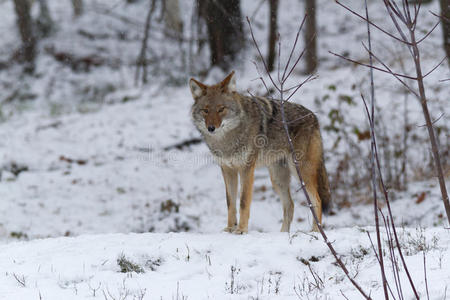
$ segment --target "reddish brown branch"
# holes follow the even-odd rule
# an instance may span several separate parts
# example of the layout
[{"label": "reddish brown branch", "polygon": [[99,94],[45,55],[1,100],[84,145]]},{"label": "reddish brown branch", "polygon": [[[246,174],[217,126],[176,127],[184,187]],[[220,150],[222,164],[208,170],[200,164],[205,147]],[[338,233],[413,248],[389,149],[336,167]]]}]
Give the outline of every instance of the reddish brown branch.
[{"label": "reddish brown branch", "polygon": [[[371,124],[370,130],[372,138],[371,141],[371,176],[373,197],[374,213],[377,241],[379,261],[380,270],[385,298],[387,300],[389,299],[386,276],[384,265],[383,256],[382,245],[379,222],[378,209],[377,188],[376,179],[374,143],[375,139],[375,131],[372,121]],[[375,93],[373,72],[373,68],[370,68],[370,80],[371,102],[371,119],[374,120],[375,116]],[[370,25],[366,21],[367,29],[369,49],[371,53],[371,37]],[[368,11],[367,0],[365,0],[365,7],[366,19],[369,20],[369,15]],[[373,56],[369,52],[369,65],[373,67]],[[360,97],[363,97],[362,93]]]},{"label": "reddish brown branch", "polygon": [[[357,61],[341,55],[333,52],[332,51],[328,51],[329,53],[334,55],[340,58],[358,65],[364,66],[369,68],[373,69],[386,73],[413,80],[416,80],[417,78],[410,76],[390,71],[371,65],[360,62]],[[373,55],[374,54],[370,55],[373,56]]]},{"label": "reddish brown branch", "polygon": [[339,2],[340,1],[335,0],[338,5],[339,5],[348,11],[361,19],[366,22],[367,22],[374,27],[380,31],[384,33],[397,41],[402,43],[405,44],[410,45],[410,43],[399,38],[388,32],[369,20],[368,20],[364,17],[348,7]]}]

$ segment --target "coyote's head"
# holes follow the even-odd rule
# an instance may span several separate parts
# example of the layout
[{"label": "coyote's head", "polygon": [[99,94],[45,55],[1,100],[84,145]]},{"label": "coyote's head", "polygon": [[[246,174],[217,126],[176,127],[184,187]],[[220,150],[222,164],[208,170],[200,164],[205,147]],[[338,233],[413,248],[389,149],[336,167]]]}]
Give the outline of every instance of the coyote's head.
[{"label": "coyote's head", "polygon": [[239,102],[236,98],[236,81],[233,70],[222,82],[209,86],[204,84],[192,78],[191,78],[189,83],[192,95],[195,101],[192,110],[192,116],[194,123],[199,130],[204,134],[212,136],[216,135],[220,135],[232,129],[236,128],[239,124],[239,116],[241,109]]}]

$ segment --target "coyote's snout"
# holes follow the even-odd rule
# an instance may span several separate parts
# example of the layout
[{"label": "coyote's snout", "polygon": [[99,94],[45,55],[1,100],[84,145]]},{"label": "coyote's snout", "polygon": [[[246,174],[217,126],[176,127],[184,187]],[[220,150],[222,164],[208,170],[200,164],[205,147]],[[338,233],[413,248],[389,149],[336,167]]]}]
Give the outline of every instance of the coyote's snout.
[{"label": "coyote's snout", "polygon": [[[234,71],[220,83],[213,85],[206,85],[194,79],[190,79],[190,88],[195,101],[191,111],[194,124],[204,137],[205,141],[221,167],[226,189],[226,195],[228,211],[228,224],[225,230],[229,232],[244,233],[248,231],[248,222],[253,189],[254,169],[258,166],[268,166],[273,187],[279,196],[283,206],[283,220],[281,231],[288,231],[293,217],[294,204],[290,194],[290,180],[291,174],[298,178],[289,148],[287,139],[281,120],[280,103],[276,100],[260,97],[247,97],[236,92],[236,84]],[[322,210],[326,211],[330,204],[330,196],[328,180],[323,158],[323,147],[317,118],[311,111],[300,105],[288,102],[284,104],[285,114],[288,124],[289,132],[295,148],[295,154],[300,162],[300,167],[307,191],[312,201],[319,220],[321,222]],[[240,178],[240,218],[238,224],[236,216],[236,200],[238,192],[238,174]],[[316,224],[312,229],[317,231]]]}]

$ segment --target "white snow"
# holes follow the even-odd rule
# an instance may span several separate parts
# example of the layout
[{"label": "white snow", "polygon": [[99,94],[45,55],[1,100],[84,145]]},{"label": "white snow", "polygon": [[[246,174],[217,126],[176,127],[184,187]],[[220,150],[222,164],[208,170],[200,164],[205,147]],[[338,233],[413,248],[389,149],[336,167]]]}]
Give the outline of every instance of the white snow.
[{"label": "white snow", "polygon": [[[350,299],[357,299],[361,296],[349,285],[340,268],[336,266],[325,245],[316,234],[299,234],[289,238],[287,234],[251,232],[243,237],[224,233],[216,234],[168,233],[83,235],[75,238],[55,238],[11,243],[0,247],[0,266],[2,270],[0,292],[0,299],[39,299],[39,295],[44,299],[76,299],[93,298],[95,289],[96,297],[112,299],[128,294],[130,299],[139,299],[139,295],[145,292],[145,299],[229,299],[298,299],[297,293],[304,298],[333,299],[341,298],[343,293]],[[329,230],[329,237],[344,261],[349,267],[352,276],[376,299],[382,299],[378,267],[365,234],[366,229],[374,236],[373,228],[353,228]],[[428,237],[439,237],[436,243],[427,238],[426,242],[431,248],[427,253],[427,275],[431,299],[444,299],[445,289],[450,280],[450,264],[448,247],[450,236],[445,229],[428,229],[424,234]],[[425,297],[422,252],[416,252],[405,236],[403,240],[412,250],[411,255],[405,258],[421,297]],[[143,267],[144,273],[121,273],[116,260],[122,256]],[[412,296],[405,276],[401,282],[407,300]],[[311,272],[320,279],[322,286],[315,288],[316,282]],[[417,232],[407,230],[414,238]],[[393,280],[389,277],[389,282],[394,290]],[[312,272],[302,261],[310,264]],[[24,288],[15,277],[26,284]]]},{"label": "white snow", "polygon": [[[267,170],[256,170],[254,195],[248,235],[237,236],[220,232],[226,226],[226,206],[223,179],[206,146],[198,144],[179,150],[164,150],[180,142],[199,136],[191,122],[189,114],[192,99],[186,82],[191,75],[184,66],[178,45],[164,36],[160,24],[155,22],[149,53],[162,60],[150,72],[150,84],[134,87],[134,65],[138,53],[148,1],[127,6],[123,0],[111,5],[110,0],[87,2],[86,14],[76,21],[72,19],[70,5],[63,1],[48,1],[58,29],[54,36],[41,42],[36,77],[22,77],[19,65],[0,71],[0,102],[16,90],[35,96],[33,101],[20,100],[0,105],[0,299],[326,299],[361,298],[339,267],[320,236],[309,232],[312,220],[301,191],[294,194],[295,214],[290,235],[279,233],[282,218],[281,205],[271,187]],[[381,127],[392,133],[393,141],[400,140],[403,127],[403,104],[407,104],[411,133],[418,139],[408,152],[410,183],[405,191],[390,190],[391,204],[408,267],[421,297],[426,298],[423,258],[425,252],[430,299],[450,298],[450,237],[437,180],[429,176],[429,154],[423,118],[417,100],[410,96],[405,100],[405,92],[391,77],[376,73],[375,81]],[[366,39],[365,25],[336,6],[333,1],[319,0],[318,7],[320,77],[303,88],[294,100],[312,109],[318,116],[323,128],[330,123],[329,114],[332,109],[343,110],[346,122],[340,129],[352,133],[355,126],[359,129],[368,128],[359,94],[368,92],[368,74],[366,69],[351,65],[330,55],[328,51],[340,53],[347,51],[350,57],[363,61],[368,59],[360,43]],[[334,209],[335,215],[325,216],[323,222],[330,240],[356,280],[375,300],[384,298],[379,268],[367,234],[376,242],[371,195],[365,187],[338,186],[333,196],[336,202],[351,203]],[[445,114],[438,124],[442,129],[441,146],[448,151],[449,82],[438,82],[450,76],[445,64],[427,78],[430,109],[435,117]],[[336,143],[339,133],[322,129],[328,171],[333,174],[345,153],[353,158],[348,177],[358,178],[367,166],[368,141],[361,141],[364,153],[354,153],[350,145]],[[112,65],[94,68],[88,73],[74,71],[44,53],[47,46],[81,55],[98,53],[111,60]],[[5,62],[19,45],[12,1],[0,1],[0,60]],[[298,1],[280,1],[280,31],[283,44],[282,57],[287,56],[304,9]],[[252,62],[258,58],[250,43],[243,63],[236,67],[238,90],[265,93]],[[399,70],[412,68],[405,51],[373,32],[375,50]],[[444,55],[441,45],[441,33],[439,26],[422,47],[424,70],[431,69]],[[253,20],[256,36],[265,54],[268,12],[265,2]],[[121,254],[144,269],[144,273],[121,273],[117,261]],[[423,7],[421,28],[428,28],[435,20],[427,10],[438,11],[438,2]],[[383,22],[385,13],[379,3],[370,1],[374,21]],[[414,298],[402,266],[401,283],[406,300]],[[186,32],[190,27],[191,1],[182,1]],[[252,15],[260,1],[243,1],[243,15]],[[208,62],[207,48],[193,59],[198,70]],[[78,34],[80,29],[107,36],[94,41],[87,40]],[[386,252],[385,260],[389,282],[396,297],[389,256]],[[211,83],[225,76],[221,71],[212,70],[204,81]],[[11,170],[13,164],[29,168],[16,177]],[[295,71],[292,83],[302,80],[306,77]],[[174,67],[168,72],[163,64],[172,60]],[[351,104],[339,100],[340,95],[350,96]],[[348,1],[360,11],[362,1]],[[386,250],[387,237],[382,227],[382,239]],[[419,203],[414,203],[423,192],[426,197]],[[380,205],[386,213],[384,200],[380,197]],[[348,139],[359,144],[355,136]],[[124,17],[134,23],[122,22]],[[293,181],[292,192],[298,188]]]}]

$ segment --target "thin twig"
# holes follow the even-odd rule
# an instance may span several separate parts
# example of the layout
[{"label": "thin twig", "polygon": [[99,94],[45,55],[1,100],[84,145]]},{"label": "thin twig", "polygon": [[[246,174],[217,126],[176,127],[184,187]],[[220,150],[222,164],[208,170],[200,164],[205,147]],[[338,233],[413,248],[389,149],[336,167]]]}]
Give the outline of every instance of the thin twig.
[{"label": "thin twig", "polygon": [[[433,121],[432,120],[432,125],[433,125],[439,121],[445,114],[446,113],[442,113],[440,116]],[[417,125],[417,127],[426,127],[427,125],[428,124],[425,124],[421,125]]]},{"label": "thin twig", "polygon": [[426,268],[426,254],[424,249],[423,252],[423,263],[424,271],[425,285],[426,289],[427,297],[428,300],[430,299],[429,295],[428,282]]},{"label": "thin twig", "polygon": [[423,74],[423,78],[425,78],[440,66],[447,58],[446,55],[439,63],[428,72],[424,75]]},{"label": "thin twig", "polygon": [[[379,257],[379,263],[382,280],[384,295],[386,300],[390,299],[389,298],[387,287],[387,283],[383,259],[382,252],[382,244],[379,225],[378,208],[377,192],[375,162],[374,144],[375,138],[375,130],[374,126],[375,112],[375,94],[373,72],[373,68],[370,68],[370,80],[371,102],[371,117],[372,121],[370,125],[372,139],[371,140],[371,168],[372,186],[373,194],[374,214],[376,230],[377,242]],[[371,43],[371,35],[369,23],[367,22],[368,43],[370,52],[369,55],[369,60],[370,66],[373,66],[373,62]],[[366,19],[369,20],[369,17],[367,4],[367,0],[365,0],[365,5]]]},{"label": "thin twig", "polygon": [[[377,252],[377,251],[374,245],[370,235],[368,231],[366,231],[366,233],[368,236],[369,240],[371,244],[372,250],[373,251],[378,262],[379,262],[379,258]],[[387,282],[387,285],[390,293],[393,299],[396,300],[396,299],[390,286],[389,282]]]},{"label": "thin twig", "polygon": [[305,84],[318,78],[318,76],[314,74],[311,74],[301,83],[295,87],[295,90],[287,97],[285,101],[289,101],[292,96]]},{"label": "thin twig", "polygon": [[[293,47],[292,48],[288,59],[283,72],[282,79],[284,81],[286,73],[292,58],[292,56],[296,47],[302,28],[307,16],[307,14],[305,14],[295,38]],[[289,76],[290,75],[286,76],[289,77]]]},{"label": "thin twig", "polygon": [[[406,36],[399,25],[396,18],[393,15],[390,8],[392,7],[388,4],[392,2],[389,0],[384,0],[385,6],[392,21],[397,30],[401,37],[401,39],[408,47],[408,49],[412,56],[413,53],[411,47],[412,46],[410,42],[407,38]],[[405,20],[405,24],[408,28],[410,25],[410,23],[408,18],[404,16],[402,17],[407,20]]]},{"label": "thin twig", "polygon": [[346,299],[349,300],[349,298],[344,294],[342,290],[340,290],[341,295]]},{"label": "thin twig", "polygon": [[13,276],[16,280],[22,287],[26,287],[26,279],[24,275],[23,274],[20,278],[17,274],[13,273]]},{"label": "thin twig", "polygon": [[395,255],[395,249],[394,242],[392,236],[392,232],[391,232],[389,219],[387,220],[381,209],[379,211],[382,217],[384,224],[387,237],[388,247],[391,261],[392,271],[397,291],[399,298],[399,300],[404,300],[403,292],[400,277],[400,273],[398,261]]},{"label": "thin twig", "polygon": [[[392,228],[397,248],[400,257],[404,268],[412,289],[417,299],[419,299],[419,297],[414,284],[403,255],[398,237],[391,208],[388,194],[383,178],[381,170],[381,166],[378,155],[377,144],[375,140],[374,146],[375,152],[375,156],[377,167],[379,179],[382,189],[388,210],[388,214],[392,225]],[[370,114],[366,103],[363,98],[363,101],[367,116],[370,116]]]},{"label": "thin twig", "polygon": [[[339,54],[335,53],[331,51],[328,51],[329,53],[334,55],[338,57],[353,63],[380,71],[385,73],[392,74],[391,72],[381,68],[368,64],[363,63],[349,58]],[[417,80],[417,78],[407,75],[393,72],[396,76],[405,78],[413,80]]]},{"label": "thin twig", "polygon": [[[268,70],[268,68],[264,59],[264,56],[263,56],[257,43],[255,43],[255,46],[258,52],[264,66],[265,70]],[[250,20],[247,15],[246,19],[249,25],[251,35],[253,40],[256,41],[252,28],[250,21]],[[269,76],[269,78],[271,81],[274,87],[280,92],[281,92],[278,87],[275,83],[272,77],[273,76]]]},{"label": "thin twig", "polygon": [[[393,72],[392,71],[384,62],[372,53],[372,56],[388,70],[391,75],[392,75],[404,86],[412,93],[418,98],[420,98],[419,94],[415,91],[407,84],[402,80],[400,79],[398,75]],[[365,50],[371,53],[364,44],[363,42],[363,48],[364,46]],[[418,80],[418,79],[419,78],[415,79]]]},{"label": "thin twig", "polygon": [[417,44],[419,44],[427,38],[436,28],[440,23],[440,20],[436,22],[436,23],[431,30],[427,33],[420,39],[417,42]]},{"label": "thin twig", "polygon": [[408,45],[410,45],[411,44],[407,41],[402,40],[402,39],[397,37],[383,29],[374,23],[368,20],[367,19],[348,7],[339,2],[340,1],[335,0],[337,4],[344,8],[348,11],[355,15],[364,21],[369,22],[369,24],[376,28],[377,29],[382,32],[401,43]]}]

